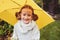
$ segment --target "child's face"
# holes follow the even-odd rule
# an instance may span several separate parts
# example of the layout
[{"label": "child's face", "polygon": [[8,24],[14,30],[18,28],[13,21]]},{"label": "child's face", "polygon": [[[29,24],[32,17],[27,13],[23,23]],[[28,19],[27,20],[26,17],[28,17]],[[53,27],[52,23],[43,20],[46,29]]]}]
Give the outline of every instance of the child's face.
[{"label": "child's face", "polygon": [[22,19],[24,23],[28,24],[32,19],[32,10],[28,8],[24,8],[23,10],[22,8],[21,17],[21,21]]}]

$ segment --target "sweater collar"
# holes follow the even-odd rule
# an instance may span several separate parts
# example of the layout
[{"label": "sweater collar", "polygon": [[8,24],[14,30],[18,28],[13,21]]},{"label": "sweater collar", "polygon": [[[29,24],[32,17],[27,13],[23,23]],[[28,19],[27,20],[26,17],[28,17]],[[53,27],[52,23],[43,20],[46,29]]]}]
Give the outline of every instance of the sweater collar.
[{"label": "sweater collar", "polygon": [[29,24],[25,24],[22,20],[19,20],[18,23],[19,23],[19,27],[23,30],[23,34],[25,32],[29,32],[27,31],[31,30],[36,26],[35,21],[32,20]]}]

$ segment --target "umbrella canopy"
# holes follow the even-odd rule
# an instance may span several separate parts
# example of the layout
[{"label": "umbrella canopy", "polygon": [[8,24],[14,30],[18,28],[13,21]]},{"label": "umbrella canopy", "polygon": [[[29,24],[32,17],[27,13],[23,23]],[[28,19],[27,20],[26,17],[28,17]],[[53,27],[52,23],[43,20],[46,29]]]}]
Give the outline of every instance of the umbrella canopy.
[{"label": "umbrella canopy", "polygon": [[26,5],[30,5],[34,10],[34,13],[38,15],[38,20],[36,22],[38,26],[39,30],[40,29],[49,24],[50,23],[56,21],[48,14],[46,13],[48,12],[46,12],[42,9],[32,0],[0,0],[0,18],[4,20],[10,24],[13,25],[17,22],[17,20],[15,16],[15,13],[19,11],[20,10],[22,6]]}]

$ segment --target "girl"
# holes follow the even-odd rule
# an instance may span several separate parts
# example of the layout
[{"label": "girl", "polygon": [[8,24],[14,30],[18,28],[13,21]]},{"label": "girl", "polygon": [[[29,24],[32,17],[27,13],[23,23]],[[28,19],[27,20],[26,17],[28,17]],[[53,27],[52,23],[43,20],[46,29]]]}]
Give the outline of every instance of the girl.
[{"label": "girl", "polygon": [[40,38],[40,33],[38,29],[38,27],[35,22],[38,18],[37,15],[34,14],[34,11],[32,7],[28,5],[24,5],[26,6],[23,6],[19,12],[17,12],[15,16],[17,17],[18,21],[14,26],[14,30],[13,35],[11,39],[12,40],[39,40]]}]

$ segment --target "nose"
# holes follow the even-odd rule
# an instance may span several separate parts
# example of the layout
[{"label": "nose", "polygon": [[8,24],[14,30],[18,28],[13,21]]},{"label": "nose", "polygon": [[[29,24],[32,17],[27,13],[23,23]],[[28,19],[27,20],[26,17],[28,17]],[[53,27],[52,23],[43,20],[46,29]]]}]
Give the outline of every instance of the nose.
[{"label": "nose", "polygon": [[26,19],[29,17],[26,15],[25,18]]}]

